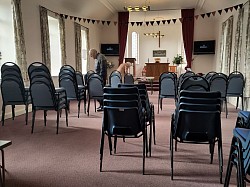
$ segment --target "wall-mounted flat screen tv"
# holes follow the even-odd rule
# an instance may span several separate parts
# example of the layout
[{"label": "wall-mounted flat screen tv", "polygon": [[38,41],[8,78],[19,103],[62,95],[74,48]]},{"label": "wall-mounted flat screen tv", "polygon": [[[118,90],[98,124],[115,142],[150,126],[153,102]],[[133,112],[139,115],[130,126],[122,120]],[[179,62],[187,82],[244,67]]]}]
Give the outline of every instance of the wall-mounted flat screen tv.
[{"label": "wall-mounted flat screen tv", "polygon": [[215,54],[215,40],[209,40],[205,41],[194,41],[194,45],[193,52],[194,55],[207,54]]},{"label": "wall-mounted flat screen tv", "polygon": [[107,56],[119,56],[119,44],[101,44],[101,53]]}]

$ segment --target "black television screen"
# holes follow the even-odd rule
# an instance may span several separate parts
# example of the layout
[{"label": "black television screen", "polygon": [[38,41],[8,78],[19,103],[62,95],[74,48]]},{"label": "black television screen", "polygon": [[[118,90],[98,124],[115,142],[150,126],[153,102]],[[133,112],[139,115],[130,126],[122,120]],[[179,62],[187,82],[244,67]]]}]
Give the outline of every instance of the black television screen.
[{"label": "black television screen", "polygon": [[215,54],[215,40],[209,40],[205,41],[194,41],[194,45],[193,52],[194,55],[205,54]]},{"label": "black television screen", "polygon": [[101,53],[107,56],[119,56],[119,44],[101,44]]}]

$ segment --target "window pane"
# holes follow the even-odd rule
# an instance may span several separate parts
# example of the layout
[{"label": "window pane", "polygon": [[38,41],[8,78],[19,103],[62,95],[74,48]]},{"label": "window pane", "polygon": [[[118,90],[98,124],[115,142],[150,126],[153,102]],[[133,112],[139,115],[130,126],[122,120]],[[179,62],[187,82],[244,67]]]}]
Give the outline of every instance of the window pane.
[{"label": "window pane", "polygon": [[61,52],[60,37],[59,20],[50,16],[48,16],[49,30],[50,40],[50,44],[51,62],[51,75],[54,76],[58,76],[61,66]]},{"label": "window pane", "polygon": [[82,44],[82,73],[85,74],[87,73],[87,68],[88,52],[88,48],[87,33],[88,33],[86,28],[84,28],[81,30]]},{"label": "window pane", "polygon": [[0,60],[0,66],[7,61],[16,62],[15,39],[14,41],[14,31],[13,18],[12,9],[11,0],[1,0],[0,3],[0,53],[1,51]]}]

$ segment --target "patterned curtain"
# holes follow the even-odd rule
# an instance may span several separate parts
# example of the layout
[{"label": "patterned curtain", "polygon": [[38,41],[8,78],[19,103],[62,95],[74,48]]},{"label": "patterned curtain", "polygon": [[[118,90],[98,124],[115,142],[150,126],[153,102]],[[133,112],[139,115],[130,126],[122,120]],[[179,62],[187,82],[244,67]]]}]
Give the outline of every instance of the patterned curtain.
[{"label": "patterned curtain", "polygon": [[90,70],[90,66],[89,62],[90,62],[89,52],[90,48],[89,35],[89,29],[86,29],[87,37],[86,35],[87,39],[87,71]]},{"label": "patterned curtain", "polygon": [[220,55],[219,68],[219,72],[223,71],[222,70],[222,66],[224,58],[224,54],[225,46],[224,47],[225,36],[226,22],[223,22],[222,25],[222,29],[220,43]]},{"label": "patterned curtain", "polygon": [[225,21],[226,25],[224,31],[223,35],[222,33],[223,39],[222,44],[223,46],[224,44],[223,49],[221,56],[222,57],[221,60],[223,60],[219,63],[221,63],[221,67],[220,72],[227,74],[229,74],[230,70],[231,55],[232,43],[233,25],[233,16],[230,16],[226,22]]},{"label": "patterned curtain", "polygon": [[233,62],[231,67],[231,71],[237,71],[239,69],[241,61],[241,53],[242,41],[243,25],[244,9],[245,8],[243,8],[239,10],[239,14],[238,16],[236,32],[235,36],[234,53],[234,62]]},{"label": "patterned curtain", "polygon": [[60,34],[60,38],[61,54],[61,63],[62,65],[66,65],[67,64],[66,60],[67,56],[66,55],[66,49],[65,34],[65,21],[63,17],[61,15],[59,18],[59,24]]},{"label": "patterned curtain", "polygon": [[82,49],[81,50],[82,46],[81,33],[81,25],[77,23],[74,23],[75,33],[75,55],[76,67],[76,71],[81,71],[82,69],[82,51],[81,53]]},{"label": "patterned curtain", "polygon": [[14,29],[15,37],[16,55],[17,64],[18,64],[21,70],[22,76],[25,82],[26,81],[28,80],[27,70],[26,51],[24,36],[23,23],[22,17],[21,4],[20,0],[12,0],[13,14]]},{"label": "patterned curtain", "polygon": [[250,72],[249,74],[250,70],[250,1],[247,2],[249,2],[248,5],[248,19],[247,23],[246,40],[246,51],[245,55],[244,68],[245,70],[244,75],[246,79],[245,84],[245,89],[246,87],[244,95],[246,97],[250,97]]},{"label": "patterned curtain", "polygon": [[51,70],[51,63],[50,46],[49,29],[48,20],[48,16],[47,9],[41,6],[40,7],[40,21],[41,35],[42,53],[42,59],[44,64]]}]

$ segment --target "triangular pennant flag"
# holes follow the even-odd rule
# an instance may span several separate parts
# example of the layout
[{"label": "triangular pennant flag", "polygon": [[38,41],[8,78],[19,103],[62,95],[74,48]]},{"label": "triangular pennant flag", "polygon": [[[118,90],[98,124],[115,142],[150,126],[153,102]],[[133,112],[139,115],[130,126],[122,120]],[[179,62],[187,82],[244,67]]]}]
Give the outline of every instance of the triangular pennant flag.
[{"label": "triangular pennant flag", "polygon": [[167,20],[167,23],[170,24],[171,20]]},{"label": "triangular pennant flag", "polygon": [[153,27],[154,24],[154,21],[150,21],[150,23]]},{"label": "triangular pennant flag", "polygon": [[74,17],[74,21],[76,21],[77,17]]},{"label": "triangular pennant flag", "polygon": [[234,7],[236,11],[238,9],[238,5],[237,5],[235,6]]},{"label": "triangular pennant flag", "polygon": [[227,14],[229,9],[229,8],[226,8],[224,9]]},{"label": "triangular pennant flag", "polygon": [[148,20],[147,22],[145,22],[148,27],[149,23]]},{"label": "triangular pennant flag", "polygon": [[172,19],[172,20],[174,23],[175,24],[177,19]]},{"label": "triangular pennant flag", "polygon": [[134,26],[135,22],[131,22],[131,25]]},{"label": "triangular pennant flag", "polygon": [[70,20],[74,19],[73,18],[73,16],[70,16]]},{"label": "triangular pennant flag", "polygon": [[88,24],[90,21],[90,19],[87,19]]},{"label": "triangular pennant flag", "polygon": [[218,10],[218,12],[221,16],[222,13],[222,10]]},{"label": "triangular pennant flag", "polygon": [[105,23],[105,21],[102,21],[103,26]]},{"label": "triangular pennant flag", "polygon": [[107,25],[110,25],[111,21],[107,21]]},{"label": "triangular pennant flag", "polygon": [[166,22],[166,20],[162,20],[162,23],[165,24]]},{"label": "triangular pennant flag", "polygon": [[143,22],[139,22],[139,25],[142,26]]},{"label": "triangular pennant flag", "polygon": [[195,15],[196,21],[198,19],[199,15]]},{"label": "triangular pennant flag", "polygon": [[97,22],[98,25],[100,22],[100,20],[96,20]]},{"label": "triangular pennant flag", "polygon": [[94,24],[96,20],[92,20],[93,25]]},{"label": "triangular pennant flag", "polygon": [[215,16],[216,12],[215,10],[213,13],[212,11],[212,15]]},{"label": "triangular pennant flag", "polygon": [[114,23],[115,27],[117,25],[117,21],[115,21]]},{"label": "triangular pennant flag", "polygon": [[205,14],[201,14],[202,18],[206,17],[205,16]]},{"label": "triangular pennant flag", "polygon": [[239,5],[240,9],[243,7],[243,4],[241,4]]},{"label": "triangular pennant flag", "polygon": [[65,15],[64,18],[67,19],[68,17],[68,15]]},{"label": "triangular pennant flag", "polygon": [[80,18],[78,17],[79,22],[80,22],[82,18]]},{"label": "triangular pennant flag", "polygon": [[140,24],[140,22],[136,22],[136,25],[139,26]]},{"label": "triangular pennant flag", "polygon": [[231,12],[233,11],[233,7],[231,7],[229,8]]},{"label": "triangular pennant flag", "polygon": [[160,22],[160,21],[156,21],[156,22],[159,26]]},{"label": "triangular pennant flag", "polygon": [[183,18],[179,18],[179,20],[182,24],[183,21]]},{"label": "triangular pennant flag", "polygon": [[60,17],[63,18],[65,16],[62,14],[60,14]]},{"label": "triangular pennant flag", "polygon": [[210,17],[211,13],[210,11],[210,13],[206,13],[207,17]]}]

